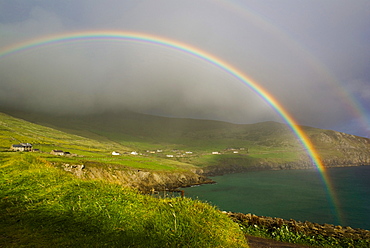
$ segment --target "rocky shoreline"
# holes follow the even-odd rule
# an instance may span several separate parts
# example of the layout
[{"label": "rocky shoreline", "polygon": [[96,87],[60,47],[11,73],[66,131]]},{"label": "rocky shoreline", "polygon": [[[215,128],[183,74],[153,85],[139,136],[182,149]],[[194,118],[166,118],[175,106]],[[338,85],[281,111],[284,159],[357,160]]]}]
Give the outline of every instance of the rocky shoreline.
[{"label": "rocky shoreline", "polygon": [[225,212],[232,220],[241,225],[246,226],[254,226],[254,225],[268,229],[269,231],[273,231],[278,228],[287,227],[290,231],[307,235],[308,236],[316,236],[320,235],[324,237],[331,237],[339,239],[345,238],[355,240],[370,240],[370,231],[358,228],[344,227],[338,225],[324,224],[323,225],[306,221],[304,222],[293,220],[285,220],[280,218],[276,218],[263,216],[257,216],[249,213],[247,214],[239,213]]},{"label": "rocky shoreline", "polygon": [[[202,175],[209,177],[217,176],[221,176],[226,174],[241,173],[252,171],[280,170],[292,170],[309,169],[313,169],[316,167],[309,161],[304,161],[287,163],[281,164],[270,163],[266,162],[266,163],[262,162],[255,165],[245,166],[233,164],[221,166],[211,166],[204,169]],[[340,164],[328,163],[325,164],[325,168],[353,167],[362,166],[370,166],[370,163],[364,163],[344,163]]]}]

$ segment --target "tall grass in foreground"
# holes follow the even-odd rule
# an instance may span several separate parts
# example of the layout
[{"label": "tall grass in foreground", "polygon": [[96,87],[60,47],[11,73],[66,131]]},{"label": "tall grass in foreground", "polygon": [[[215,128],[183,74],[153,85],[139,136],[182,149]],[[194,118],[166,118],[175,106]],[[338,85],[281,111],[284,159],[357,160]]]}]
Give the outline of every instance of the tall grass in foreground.
[{"label": "tall grass in foreground", "polygon": [[140,194],[134,190],[98,181],[85,181],[79,180],[66,173],[51,166],[41,159],[30,153],[17,156],[12,156],[6,161],[0,163],[0,247],[129,247],[248,247],[243,234],[236,223],[232,222],[229,218],[210,205],[186,198],[158,199]]}]

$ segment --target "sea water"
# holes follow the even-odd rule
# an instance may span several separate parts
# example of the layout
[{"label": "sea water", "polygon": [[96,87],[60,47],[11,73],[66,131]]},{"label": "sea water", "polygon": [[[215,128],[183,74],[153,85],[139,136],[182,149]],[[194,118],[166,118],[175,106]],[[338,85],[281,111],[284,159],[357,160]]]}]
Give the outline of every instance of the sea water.
[{"label": "sea water", "polygon": [[203,185],[184,189],[187,197],[196,198],[216,206],[221,210],[244,213],[252,213],[256,215],[308,221],[322,224],[326,223],[370,230],[370,166],[363,166],[359,167],[327,168],[327,174],[333,186],[333,192],[329,192],[321,176],[317,170],[295,170],[261,171],[241,173],[212,177],[216,184]]}]

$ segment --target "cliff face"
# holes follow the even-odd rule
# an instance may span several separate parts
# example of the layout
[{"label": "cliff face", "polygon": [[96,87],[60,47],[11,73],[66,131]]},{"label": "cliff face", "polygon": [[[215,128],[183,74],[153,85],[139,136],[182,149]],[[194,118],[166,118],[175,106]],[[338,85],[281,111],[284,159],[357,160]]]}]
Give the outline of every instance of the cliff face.
[{"label": "cliff face", "polygon": [[110,166],[104,168],[95,166],[83,165],[75,165],[63,164],[61,168],[72,173],[78,177],[84,179],[97,179],[104,180],[121,184],[125,186],[136,188],[143,192],[157,191],[172,190],[181,187],[187,187],[200,184],[213,183],[213,181],[205,176],[201,175],[203,171],[191,171],[171,172],[149,171],[136,170],[128,168],[123,169]]},{"label": "cliff face", "polygon": [[[323,130],[311,128],[308,128],[307,132],[315,148],[319,154],[322,162],[325,167],[340,167],[357,166],[370,165],[370,139],[353,135],[343,133],[330,130]],[[243,159],[238,162],[236,159],[231,160],[224,159],[216,164],[209,166],[204,169],[204,174],[210,176],[220,175],[232,173],[261,170],[273,170],[296,169],[306,169],[315,168],[309,156],[305,153],[302,153],[296,161],[286,162],[282,162],[264,159],[252,160],[248,163],[243,163]]]},{"label": "cliff face", "polygon": [[329,167],[338,166],[349,166],[370,165],[370,139],[365,138],[343,133],[330,130],[325,131],[311,136],[312,141],[322,156],[323,161],[324,165]]}]

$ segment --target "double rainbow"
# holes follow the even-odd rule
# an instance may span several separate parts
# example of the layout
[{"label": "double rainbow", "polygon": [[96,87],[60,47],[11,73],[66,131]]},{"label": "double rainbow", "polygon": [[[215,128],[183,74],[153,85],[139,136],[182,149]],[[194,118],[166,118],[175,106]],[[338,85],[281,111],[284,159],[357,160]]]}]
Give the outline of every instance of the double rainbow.
[{"label": "double rainbow", "polygon": [[323,82],[329,86],[333,93],[337,95],[345,105],[343,106],[352,114],[354,118],[358,120],[364,131],[370,134],[370,115],[366,109],[365,105],[360,102],[354,95],[347,91],[345,85],[335,76],[331,70],[310,51],[308,47],[296,40],[292,34],[280,27],[266,16],[254,11],[248,4],[241,2],[225,0],[212,0],[213,4],[215,2],[225,10],[231,11],[234,14],[244,19],[245,22],[251,22],[261,30],[265,31],[267,33],[271,34],[281,42],[288,46],[289,48],[295,55],[300,57],[319,75]]},{"label": "double rainbow", "polygon": [[188,54],[206,62],[224,71],[234,77],[248,87],[268,103],[280,116],[289,126],[306,150],[312,161],[320,173],[327,190],[333,208],[338,218],[339,223],[341,223],[341,217],[338,210],[338,201],[336,197],[331,183],[328,177],[324,166],[317,151],[309,138],[295,120],[282,105],[278,102],[276,98],[255,81],[251,78],[230,64],[220,59],[215,56],[197,48],[180,42],[157,36],[142,33],[115,31],[87,31],[81,32],[67,33],[41,37],[36,39],[14,44],[4,48],[0,49],[0,60],[8,56],[28,50],[57,44],[74,42],[95,41],[99,40],[108,41],[116,41],[137,42],[155,45],[182,52]]}]

